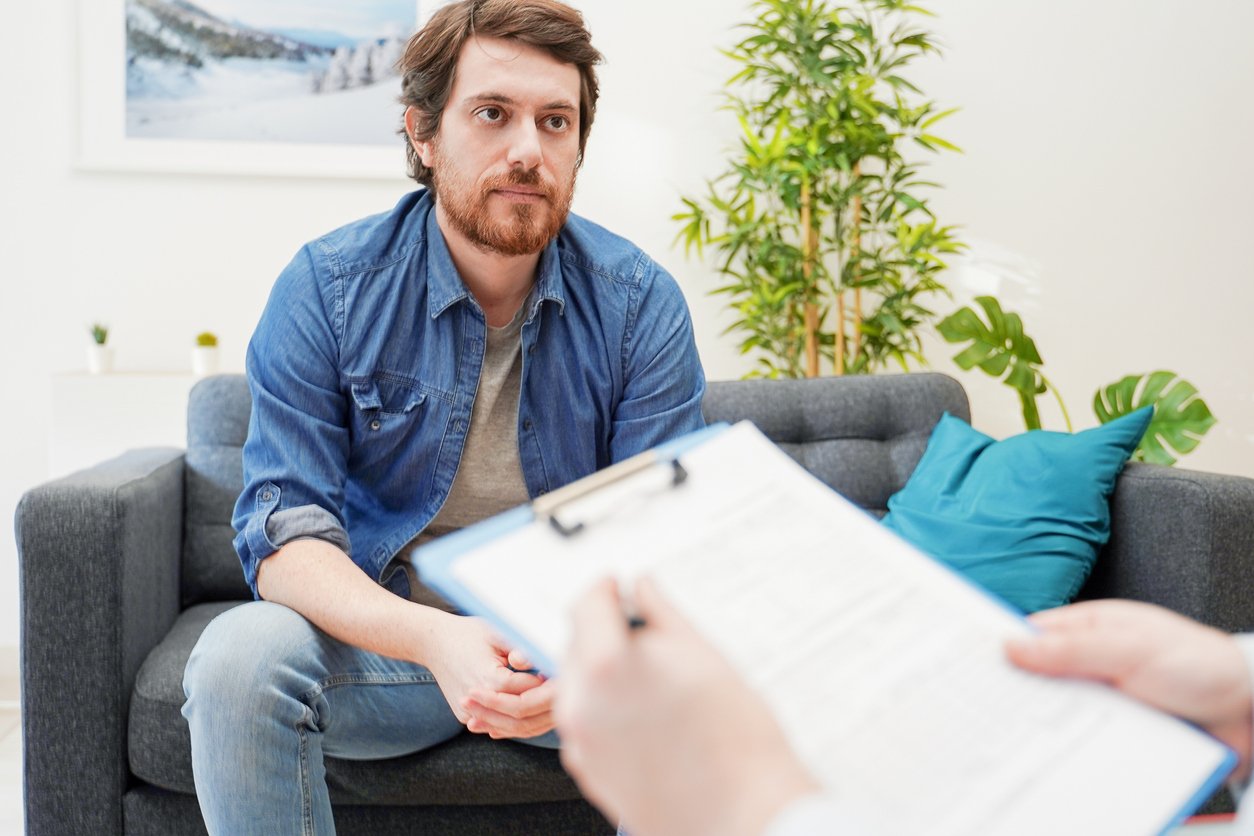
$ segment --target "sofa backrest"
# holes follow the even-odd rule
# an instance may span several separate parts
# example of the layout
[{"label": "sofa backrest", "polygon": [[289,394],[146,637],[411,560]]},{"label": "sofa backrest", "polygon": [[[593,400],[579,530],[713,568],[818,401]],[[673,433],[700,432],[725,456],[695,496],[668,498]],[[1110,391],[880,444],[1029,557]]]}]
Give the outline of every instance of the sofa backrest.
[{"label": "sofa backrest", "polygon": [[182,595],[185,606],[201,601],[247,599],[252,598],[232,543],[234,535],[231,519],[235,502],[243,488],[242,451],[247,431],[252,402],[244,375],[221,375],[200,380],[192,389],[189,397],[186,464],[184,473],[185,517],[182,571]]},{"label": "sofa backrest", "polygon": [[751,380],[711,382],[702,407],[708,422],[749,420],[805,468],[854,503],[880,518],[886,511],[887,499],[904,485],[920,459],[934,427],[945,411],[969,421],[969,407],[965,391],[956,380],[938,373],[833,377],[793,380]]},{"label": "sofa backrest", "polygon": [[[922,454],[933,427],[945,411],[968,420],[970,407],[960,383],[941,374],[918,373],[801,380],[759,380],[710,382],[703,406],[708,422],[749,420],[822,481],[878,517],[886,511],[887,498],[903,486]],[[201,380],[192,390],[189,402],[185,487],[186,511],[182,573],[183,603],[250,598],[232,543],[234,533],[230,524],[234,504],[243,487],[242,448],[246,437],[251,403],[246,381],[242,375],[222,375]]]}]

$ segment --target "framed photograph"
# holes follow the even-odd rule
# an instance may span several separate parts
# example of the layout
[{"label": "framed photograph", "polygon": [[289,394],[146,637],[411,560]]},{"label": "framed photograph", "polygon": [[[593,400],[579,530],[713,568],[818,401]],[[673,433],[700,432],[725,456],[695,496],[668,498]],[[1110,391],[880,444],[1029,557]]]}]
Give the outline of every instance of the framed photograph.
[{"label": "framed photograph", "polygon": [[87,169],[404,179],[405,173],[399,82],[394,66],[419,23],[420,4],[413,0],[126,0],[78,0],[79,128],[78,166]]}]

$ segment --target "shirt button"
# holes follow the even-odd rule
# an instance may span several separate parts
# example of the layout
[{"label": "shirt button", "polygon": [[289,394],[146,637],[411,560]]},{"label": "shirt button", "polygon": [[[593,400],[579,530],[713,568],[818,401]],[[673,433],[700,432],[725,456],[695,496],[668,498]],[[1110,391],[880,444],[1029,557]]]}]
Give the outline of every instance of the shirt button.
[{"label": "shirt button", "polygon": [[529,346],[528,351],[529,354],[533,354],[535,353],[537,348],[537,344],[533,343],[533,344]]},{"label": "shirt button", "polygon": [[373,419],[370,424],[370,429],[376,431],[380,429],[382,423],[377,419]]},{"label": "shirt button", "polygon": [[528,431],[532,429],[533,425],[532,421],[529,419],[525,419],[522,425],[524,430],[528,430]]},{"label": "shirt button", "polygon": [[268,501],[272,499],[272,494],[269,490],[262,493],[262,498],[264,501]]}]

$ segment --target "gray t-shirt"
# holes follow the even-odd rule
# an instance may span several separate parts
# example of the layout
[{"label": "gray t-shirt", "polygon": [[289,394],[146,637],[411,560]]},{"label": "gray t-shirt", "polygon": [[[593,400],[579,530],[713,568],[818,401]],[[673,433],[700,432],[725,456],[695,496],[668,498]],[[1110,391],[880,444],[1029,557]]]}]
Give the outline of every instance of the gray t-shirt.
[{"label": "gray t-shirt", "polygon": [[517,429],[522,360],[521,331],[524,313],[528,306],[524,303],[509,324],[499,328],[488,326],[485,354],[472,411],[471,422],[457,472],[445,502],[431,523],[398,556],[409,576],[413,601],[448,611],[456,609],[419,580],[406,558],[410,549],[530,501],[519,458]]}]

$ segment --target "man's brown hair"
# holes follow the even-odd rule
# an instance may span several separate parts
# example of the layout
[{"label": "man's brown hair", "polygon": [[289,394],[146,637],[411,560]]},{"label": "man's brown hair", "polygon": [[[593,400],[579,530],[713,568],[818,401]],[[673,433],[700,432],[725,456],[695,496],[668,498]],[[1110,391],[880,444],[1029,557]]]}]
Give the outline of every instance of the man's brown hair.
[{"label": "man's brown hair", "polygon": [[401,103],[418,111],[414,136],[406,136],[409,176],[429,189],[432,184],[432,170],[424,166],[410,140],[428,141],[438,133],[442,112],[452,91],[458,57],[466,40],[477,36],[515,40],[547,52],[558,62],[576,65],[581,75],[581,92],[579,108],[579,164],[593,122],[598,96],[598,84],[594,68],[604,58],[592,45],[581,14],[576,10],[556,0],[461,0],[440,8],[422,29],[412,37],[398,65],[402,76]]}]

